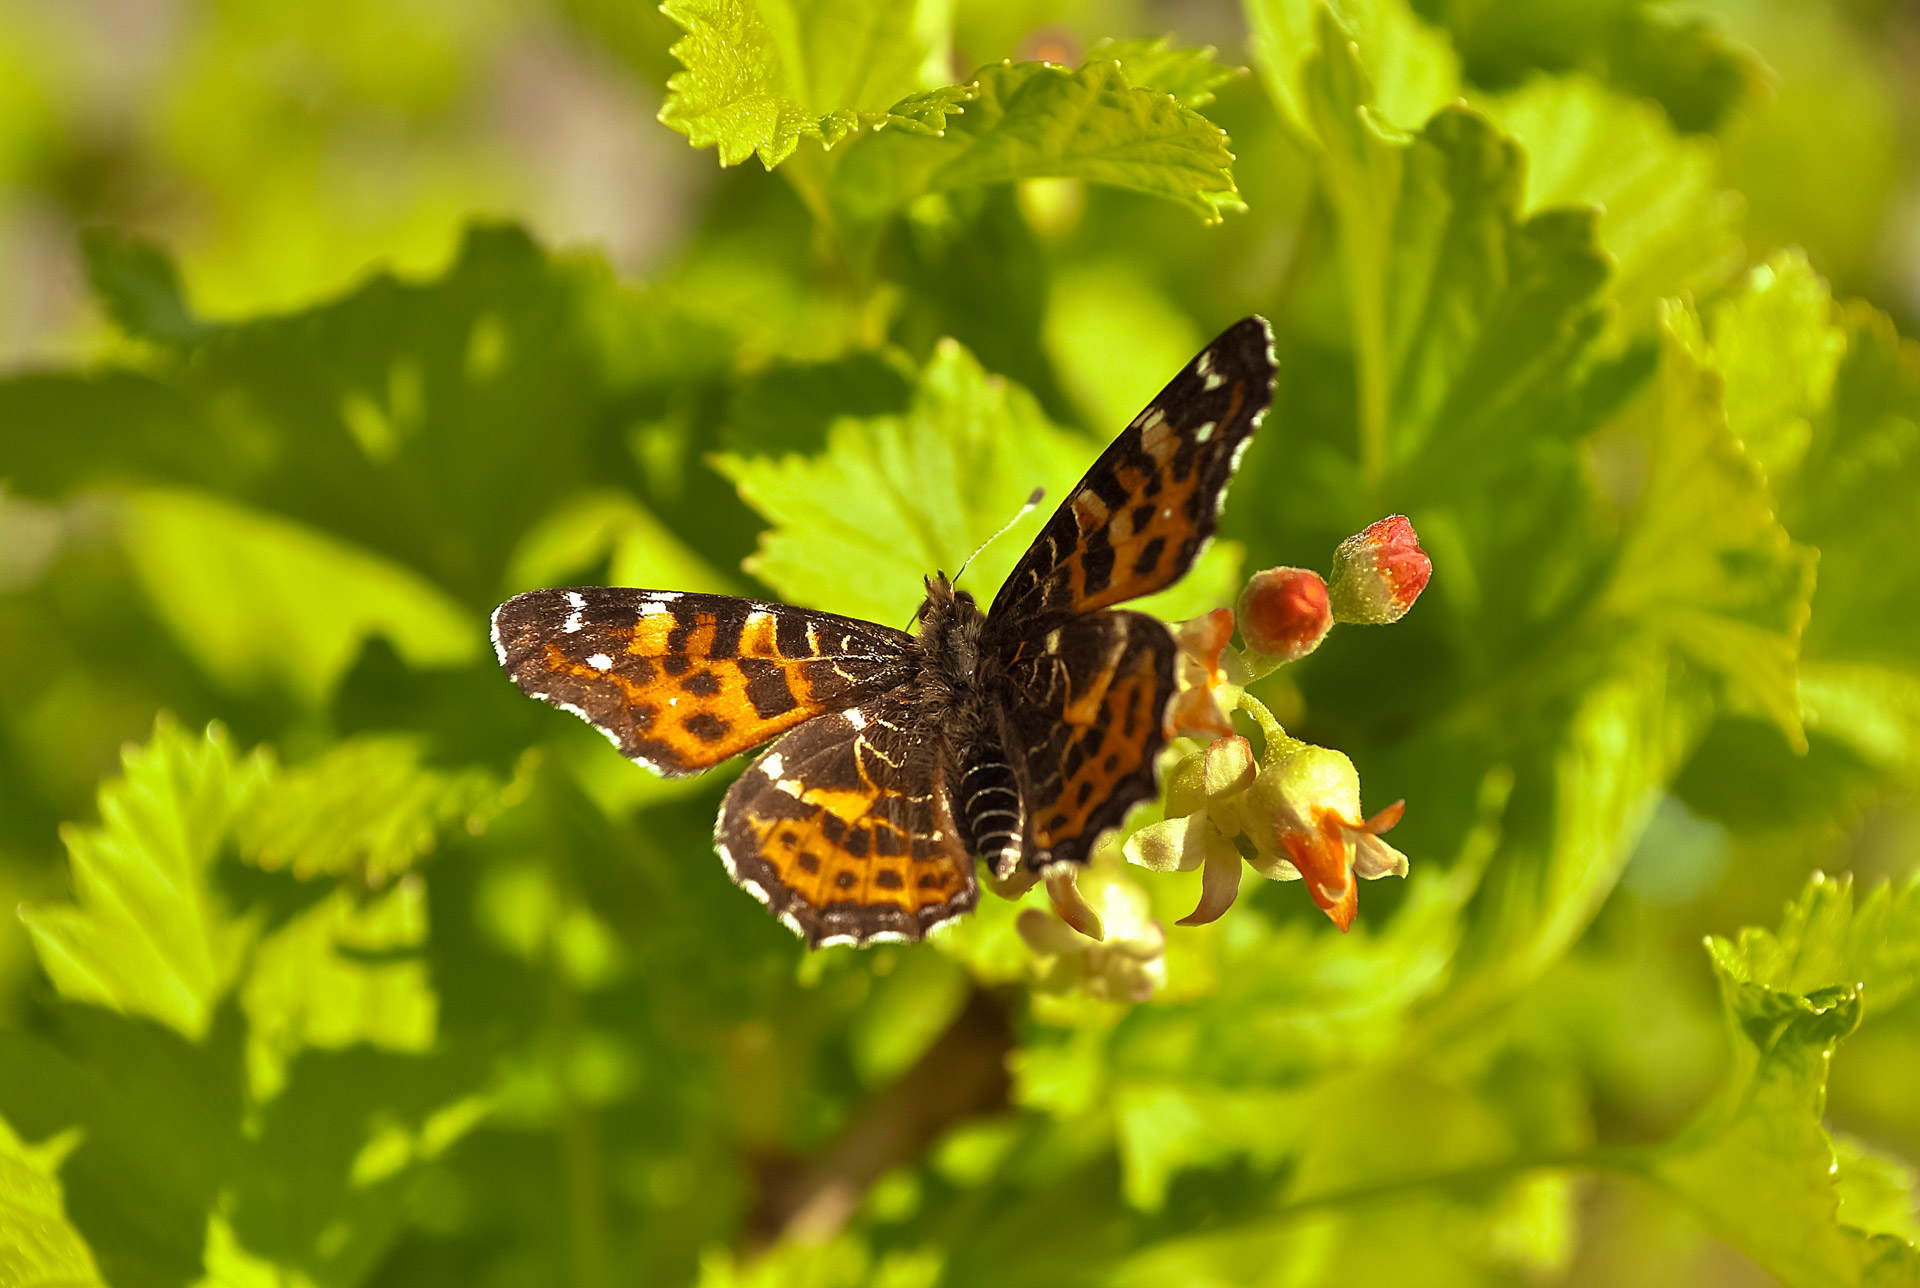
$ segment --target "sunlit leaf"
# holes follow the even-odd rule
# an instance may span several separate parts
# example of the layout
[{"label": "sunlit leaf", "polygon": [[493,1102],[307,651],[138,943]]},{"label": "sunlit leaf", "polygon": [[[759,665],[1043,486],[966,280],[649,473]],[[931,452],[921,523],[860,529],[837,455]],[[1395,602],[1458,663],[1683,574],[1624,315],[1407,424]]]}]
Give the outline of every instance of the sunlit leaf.
[{"label": "sunlit leaf", "polygon": [[58,1169],[62,1159],[78,1141],[68,1136],[28,1147],[0,1118],[0,1282],[12,1288],[86,1288],[104,1284],[89,1247],[67,1218]]},{"label": "sunlit leaf", "polygon": [[[875,0],[839,4],[820,0],[669,0],[662,10],[688,33],[671,51],[685,67],[668,81],[669,96],[659,119],[686,134],[695,147],[717,146],[721,165],[734,165],[757,153],[768,170],[788,158],[804,136],[831,147],[859,129],[887,121],[889,106],[944,80],[945,42],[944,6],[938,3],[896,4]],[[914,127],[937,125],[938,105],[915,100],[903,105],[901,116]]]},{"label": "sunlit leaf", "polygon": [[1657,382],[1604,431],[1595,448],[1624,505],[1627,532],[1606,600],[1611,611],[1657,637],[1716,677],[1730,705],[1776,723],[1789,738],[1804,746],[1797,691],[1798,644],[1809,614],[1817,553],[1793,543],[1775,515],[1764,477],[1729,428],[1720,401],[1720,383],[1695,357],[1700,326],[1690,309],[1669,307]]},{"label": "sunlit leaf", "polygon": [[504,805],[508,791],[488,773],[473,768],[450,772],[423,766],[417,739],[368,736],[339,742],[314,761],[275,774],[238,820],[237,841],[243,860],[269,871],[286,870],[302,882],[321,875],[350,876],[375,888],[409,868],[448,832],[478,831]]},{"label": "sunlit leaf", "polygon": [[1177,46],[1171,36],[1150,40],[1102,41],[1089,52],[1089,61],[1109,60],[1118,62],[1129,83],[1170,94],[1185,107],[1200,109],[1214,101],[1215,91],[1246,70],[1216,63],[1212,46],[1194,48]]},{"label": "sunlit leaf", "polygon": [[793,602],[902,626],[924,594],[921,579],[940,569],[952,576],[974,548],[1017,513],[1035,487],[1045,487],[1048,500],[980,554],[962,583],[986,603],[1051,511],[1098,453],[1095,445],[1052,426],[1026,392],[986,373],[957,343],[943,342],[922,374],[910,410],[902,416],[838,421],[830,430],[824,455],[775,459],[724,454],[715,463],[739,487],[742,497],[771,523],[748,567]]},{"label": "sunlit leaf", "polygon": [[1715,151],[1707,141],[1679,136],[1654,104],[1635,100],[1582,77],[1536,78],[1512,93],[1491,100],[1486,106],[1494,123],[1526,152],[1525,212],[1565,205],[1597,206],[1599,241],[1614,263],[1607,293],[1620,308],[1616,326],[1642,331],[1654,326],[1658,299],[1684,292],[1703,294],[1721,285],[1739,264],[1742,251],[1737,228],[1743,205],[1736,194],[1721,188]]},{"label": "sunlit leaf", "polygon": [[152,1017],[195,1039],[205,1035],[216,1002],[236,976],[251,929],[224,909],[206,879],[235,817],[257,797],[269,773],[263,756],[240,757],[217,725],[197,739],[163,718],[146,746],[125,749],[122,776],[101,786],[99,826],[70,826],[64,833],[73,875],[74,903],[37,905],[22,912],[43,967],[63,996],[135,1015]]},{"label": "sunlit leaf", "polygon": [[[1905,895],[1890,903],[1882,890],[1855,914],[1846,888],[1816,879],[1777,935],[1751,928],[1735,943],[1715,937],[1709,942],[1733,1041],[1735,1063],[1721,1094],[1656,1161],[1653,1176],[1701,1213],[1712,1227],[1790,1283],[1825,1285],[1901,1283],[1920,1275],[1920,1250],[1899,1233],[1884,1233],[1885,1218],[1860,1202],[1870,1160],[1849,1149],[1846,1176],[1823,1124],[1828,1069],[1837,1045],[1860,1021],[1864,993],[1857,979],[1894,945],[1910,976],[1920,906]],[[1847,1224],[1840,1211],[1842,1195],[1872,1228]]]},{"label": "sunlit leaf", "polygon": [[1233,158],[1224,132],[1168,93],[1131,84],[1118,63],[1095,60],[1075,71],[1040,63],[999,64],[981,69],[964,110],[936,138],[889,129],[864,137],[848,149],[833,182],[834,204],[856,223],[872,223],[925,195],[1041,177],[1075,178],[1175,200],[1211,223],[1241,204],[1230,171]]}]

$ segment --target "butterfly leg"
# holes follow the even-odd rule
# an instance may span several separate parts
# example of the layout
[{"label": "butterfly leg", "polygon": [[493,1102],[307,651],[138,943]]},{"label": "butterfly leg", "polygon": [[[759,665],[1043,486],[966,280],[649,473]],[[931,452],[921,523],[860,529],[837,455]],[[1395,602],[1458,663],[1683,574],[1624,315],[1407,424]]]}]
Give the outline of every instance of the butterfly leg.
[{"label": "butterfly leg", "polygon": [[980,748],[971,756],[962,775],[956,799],[973,854],[986,861],[996,877],[1005,879],[1018,869],[1023,856],[1027,823],[1025,806],[1015,772],[997,746]]}]

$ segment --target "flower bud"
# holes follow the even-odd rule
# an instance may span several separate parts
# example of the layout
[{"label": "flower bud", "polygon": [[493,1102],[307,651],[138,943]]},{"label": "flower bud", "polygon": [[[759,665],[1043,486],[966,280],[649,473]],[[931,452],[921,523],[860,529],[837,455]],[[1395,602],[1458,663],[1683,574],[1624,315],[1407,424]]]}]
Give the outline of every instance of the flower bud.
[{"label": "flower bud", "polygon": [[1431,561],[1422,548],[1408,518],[1398,515],[1378,521],[1341,544],[1335,552],[1330,597],[1333,621],[1355,624],[1388,624],[1404,616],[1427,585],[1432,573]]},{"label": "flower bud", "polygon": [[1250,650],[1280,663],[1298,660],[1316,649],[1333,624],[1327,584],[1318,573],[1306,569],[1283,567],[1264,570],[1251,577],[1238,602],[1237,614],[1243,639]]}]

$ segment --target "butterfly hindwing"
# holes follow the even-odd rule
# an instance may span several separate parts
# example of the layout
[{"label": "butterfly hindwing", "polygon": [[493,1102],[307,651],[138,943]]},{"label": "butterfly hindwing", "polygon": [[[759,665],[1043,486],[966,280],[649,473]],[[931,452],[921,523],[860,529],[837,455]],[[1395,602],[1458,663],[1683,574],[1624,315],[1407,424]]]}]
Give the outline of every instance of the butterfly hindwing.
[{"label": "butterfly hindwing", "polygon": [[912,636],[884,626],[789,606],[724,596],[619,588],[582,587],[535,591],[514,597],[494,612],[493,637],[501,663],[523,692],[581,716],[605,733],[626,756],[664,775],[681,775],[705,768],[760,744],[814,716],[852,706],[911,678]]},{"label": "butterfly hindwing", "polygon": [[1182,370],[1100,457],[1051,518],[994,599],[991,617],[1033,619],[1055,612],[1096,610],[1163,589],[1184,575],[1214,533],[1221,501],[1241,452],[1271,402],[1275,369],[1270,330],[1262,318],[1248,317],[1221,334]]},{"label": "butterfly hindwing", "polygon": [[944,743],[921,727],[925,709],[898,692],[803,724],[758,758],[729,790],[716,825],[715,842],[732,878],[814,946],[836,943],[862,944],[878,939],[921,939],[927,930],[972,908],[978,897],[973,858],[962,845],[952,814]]},{"label": "butterfly hindwing", "polygon": [[1132,612],[1103,612],[1044,620],[1035,635],[1018,643],[1007,673],[1013,690],[1006,703],[1007,740],[1021,764],[1030,834],[1030,863],[1085,862],[1101,832],[1121,825],[1131,807],[1156,795],[1155,758],[1165,742],[1164,722],[1167,706],[1174,694],[1176,645],[1170,630],[1156,618]]}]

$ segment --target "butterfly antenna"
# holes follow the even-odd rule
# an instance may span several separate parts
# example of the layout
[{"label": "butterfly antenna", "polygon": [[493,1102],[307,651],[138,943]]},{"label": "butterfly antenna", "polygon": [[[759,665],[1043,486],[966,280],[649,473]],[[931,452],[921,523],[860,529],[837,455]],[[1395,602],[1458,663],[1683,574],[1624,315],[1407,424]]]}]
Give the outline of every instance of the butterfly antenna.
[{"label": "butterfly antenna", "polygon": [[982,542],[963,563],[952,579],[953,583],[957,583],[969,564],[985,549],[1010,529],[1040,504],[1045,495],[1045,489],[1037,486],[1030,494],[1023,506],[994,533]]}]

